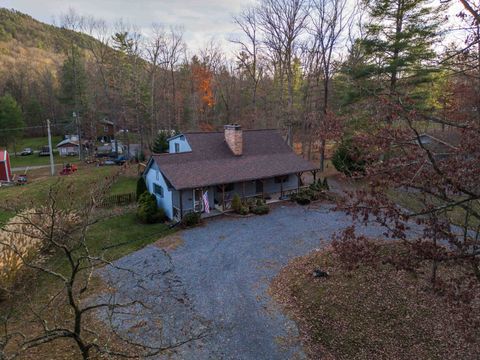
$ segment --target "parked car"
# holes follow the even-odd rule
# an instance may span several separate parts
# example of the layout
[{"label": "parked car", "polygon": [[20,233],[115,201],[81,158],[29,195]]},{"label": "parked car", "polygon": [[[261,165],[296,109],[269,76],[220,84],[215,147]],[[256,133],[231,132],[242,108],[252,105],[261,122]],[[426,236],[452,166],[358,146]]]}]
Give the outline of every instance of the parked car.
[{"label": "parked car", "polygon": [[22,156],[26,156],[31,155],[33,154],[33,150],[30,148],[25,148],[21,151],[20,155]]},{"label": "parked car", "polygon": [[40,149],[39,156],[49,156],[50,152],[50,150],[49,146],[44,146]]}]

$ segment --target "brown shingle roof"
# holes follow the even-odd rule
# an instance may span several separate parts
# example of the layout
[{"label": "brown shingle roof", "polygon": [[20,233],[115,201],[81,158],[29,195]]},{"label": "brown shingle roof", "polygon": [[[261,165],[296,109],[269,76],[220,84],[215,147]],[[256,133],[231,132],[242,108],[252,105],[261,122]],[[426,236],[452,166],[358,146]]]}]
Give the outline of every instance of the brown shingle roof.
[{"label": "brown shingle roof", "polygon": [[191,152],[153,155],[153,158],[166,178],[177,190],[266,178],[300,172],[314,170],[318,167],[296,155],[285,142],[277,130],[243,130],[243,154],[239,156],[234,156],[225,141],[223,132],[193,133],[184,133],[192,150]]}]

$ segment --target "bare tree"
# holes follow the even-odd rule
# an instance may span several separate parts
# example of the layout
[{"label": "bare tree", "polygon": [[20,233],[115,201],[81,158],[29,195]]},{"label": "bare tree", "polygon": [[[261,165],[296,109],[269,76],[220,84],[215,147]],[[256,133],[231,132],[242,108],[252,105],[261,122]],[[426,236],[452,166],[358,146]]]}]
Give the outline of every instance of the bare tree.
[{"label": "bare tree", "polygon": [[305,0],[262,0],[257,10],[259,24],[262,31],[262,36],[264,43],[270,54],[272,61],[275,65],[276,76],[280,78],[280,100],[283,104],[284,77],[286,76],[287,86],[287,106],[281,117],[288,130],[287,140],[290,146],[293,146],[292,129],[295,115],[293,107],[294,103],[294,82],[293,63],[300,44],[300,37],[305,32],[309,3]]},{"label": "bare tree", "polygon": [[186,49],[186,45],[183,39],[183,29],[180,27],[171,27],[165,37],[165,42],[161,52],[162,63],[165,64],[170,76],[171,86],[172,108],[172,116],[168,122],[168,128],[170,131],[173,127],[177,127],[180,125],[179,116],[179,112],[177,102],[177,96],[176,73],[178,65],[182,62],[182,57],[185,53]]},{"label": "bare tree", "polygon": [[234,21],[240,28],[243,34],[244,38],[232,39],[231,41],[240,46],[240,51],[237,55],[237,61],[239,62],[240,66],[247,74],[251,88],[252,98],[251,98],[253,110],[252,129],[255,125],[255,122],[258,121],[257,116],[257,93],[260,81],[263,75],[263,69],[261,65],[260,58],[261,49],[262,45],[259,32],[260,32],[257,17],[257,11],[253,8],[247,8],[238,15],[234,17]]},{"label": "bare tree", "polygon": [[[349,9],[347,0],[314,0],[311,14],[310,12],[311,26],[310,32],[314,39],[312,43],[313,47],[310,53],[318,54],[320,66],[316,66],[316,70],[320,71],[323,79],[323,97],[320,122],[324,122],[328,121],[331,80],[334,74],[334,69],[333,67],[335,52],[339,46],[343,44],[345,32],[353,25],[354,11]],[[320,131],[320,170],[324,170],[325,153],[326,137],[328,136],[324,125]]]},{"label": "bare tree", "polygon": [[[120,311],[124,314],[138,315],[149,306],[138,299],[123,302],[117,300],[116,293],[105,288],[106,295],[92,297],[92,289],[97,270],[105,266],[112,266],[119,270],[128,272],[132,270],[119,268],[105,259],[102,254],[94,254],[88,245],[87,236],[89,228],[101,218],[98,206],[101,202],[102,196],[111,184],[109,180],[90,187],[80,206],[76,190],[70,187],[67,193],[62,183],[55,184],[50,189],[44,206],[20,213],[2,229],[13,236],[23,236],[38,244],[35,248],[39,254],[51,253],[56,254],[56,262],[48,261],[20,247],[19,242],[11,241],[5,237],[0,237],[0,246],[3,251],[9,251],[19,259],[26,271],[51,279],[56,285],[54,294],[43,299],[33,295],[31,290],[23,295],[28,300],[24,311],[6,312],[2,309],[0,320],[0,359],[12,359],[23,356],[27,356],[38,347],[63,341],[71,342],[83,359],[90,359],[95,356],[105,356],[119,358],[140,358],[157,355],[166,350],[171,350],[189,341],[205,336],[203,330],[186,332],[184,337],[173,340],[159,346],[137,342],[125,336],[113,326],[112,318]],[[59,268],[58,263],[65,264]]]},{"label": "bare tree", "polygon": [[154,136],[159,129],[156,104],[156,89],[158,69],[162,62],[161,58],[161,54],[165,46],[165,32],[163,26],[159,24],[153,24],[152,29],[152,35],[150,41],[146,45],[146,51],[150,76],[150,105],[151,135]]}]

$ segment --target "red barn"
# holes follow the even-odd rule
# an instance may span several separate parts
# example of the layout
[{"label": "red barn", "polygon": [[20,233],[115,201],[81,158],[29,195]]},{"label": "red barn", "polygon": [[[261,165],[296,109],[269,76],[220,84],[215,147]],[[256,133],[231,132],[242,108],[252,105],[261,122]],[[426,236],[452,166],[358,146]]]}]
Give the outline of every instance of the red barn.
[{"label": "red barn", "polygon": [[0,150],[0,181],[5,181],[10,182],[12,178],[10,163],[9,155],[7,151],[5,150]]}]

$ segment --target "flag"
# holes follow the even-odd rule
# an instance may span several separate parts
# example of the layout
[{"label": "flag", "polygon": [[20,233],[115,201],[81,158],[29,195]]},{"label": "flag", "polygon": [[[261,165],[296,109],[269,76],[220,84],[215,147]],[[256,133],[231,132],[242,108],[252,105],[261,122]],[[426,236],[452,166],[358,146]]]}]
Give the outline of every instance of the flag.
[{"label": "flag", "polygon": [[204,194],[203,192],[202,198],[204,206],[204,209],[207,214],[210,212],[209,205],[208,196],[208,192],[207,190]]}]

